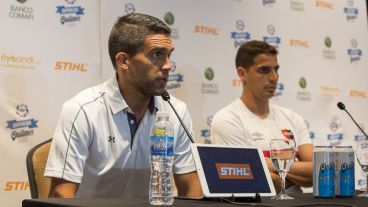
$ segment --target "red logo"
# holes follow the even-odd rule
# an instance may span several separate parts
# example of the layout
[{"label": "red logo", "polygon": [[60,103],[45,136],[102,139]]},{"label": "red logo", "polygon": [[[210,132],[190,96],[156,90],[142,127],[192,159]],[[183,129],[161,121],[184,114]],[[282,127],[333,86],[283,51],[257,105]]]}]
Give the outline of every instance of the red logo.
[{"label": "red logo", "polygon": [[286,129],[282,129],[281,131],[285,138],[286,137],[288,139],[294,139],[294,136],[291,130]]}]

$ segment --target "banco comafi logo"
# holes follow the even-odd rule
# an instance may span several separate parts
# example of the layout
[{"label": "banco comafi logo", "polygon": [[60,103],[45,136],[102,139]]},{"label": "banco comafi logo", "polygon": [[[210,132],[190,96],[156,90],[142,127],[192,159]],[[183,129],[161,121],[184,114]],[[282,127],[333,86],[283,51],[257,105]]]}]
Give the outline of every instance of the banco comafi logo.
[{"label": "banco comafi logo", "polygon": [[358,43],[356,39],[354,37],[353,40],[352,38],[350,42],[352,47],[347,49],[347,53],[350,58],[350,62],[353,63],[358,63],[360,61],[362,54],[362,50],[358,48]]},{"label": "banco comafi logo", "polygon": [[37,126],[38,120],[33,119],[27,119],[29,112],[28,106],[25,104],[20,104],[16,106],[16,114],[19,118],[19,120],[17,119],[7,121],[7,127],[5,128],[8,128],[13,131],[11,133],[11,138],[13,141],[18,138],[30,136],[34,134],[34,128],[35,128],[39,127]]},{"label": "banco comafi logo", "polygon": [[325,37],[324,42],[325,46],[328,48],[330,48],[332,45],[332,41],[330,37]]},{"label": "banco comafi logo", "polygon": [[250,40],[251,39],[251,35],[249,32],[245,31],[245,25],[243,20],[238,20],[235,22],[235,26],[237,30],[238,31],[234,31],[230,33],[230,38],[234,40],[234,47],[236,48],[246,42]]},{"label": "banco comafi logo", "polygon": [[347,0],[347,5],[349,6],[345,7],[344,8],[344,12],[346,15],[346,20],[350,22],[354,22],[355,18],[356,20],[358,16],[358,9],[354,7],[354,0]]},{"label": "banco comafi logo", "polygon": [[204,71],[204,75],[206,79],[211,81],[212,80],[213,80],[215,74],[214,73],[213,69],[210,67],[206,68]]},{"label": "banco comafi logo", "polygon": [[327,36],[327,37],[324,38],[324,45],[328,48],[323,50],[323,58],[326,59],[335,59],[335,51],[331,48],[332,46],[332,42],[331,38]]},{"label": "banco comafi logo", "polygon": [[[209,82],[202,82],[201,93],[204,94],[218,94],[219,92],[219,85],[217,83]],[[204,77],[209,81],[213,81],[213,80],[215,76],[214,70],[210,67],[207,67],[204,71]]]},{"label": "banco comafi logo", "polygon": [[291,0],[290,3],[290,10],[298,11],[302,11],[300,12],[304,11],[304,3],[300,0]]},{"label": "banco comafi logo", "polygon": [[307,80],[303,77],[301,77],[298,82],[301,89],[297,91],[297,100],[302,101],[309,101],[311,98],[311,94],[307,89],[306,91],[307,84]]},{"label": "banco comafi logo", "polygon": [[28,6],[24,4],[28,1],[26,0],[17,0],[18,4],[12,5],[10,5],[9,17],[12,18],[16,19],[29,20],[33,20],[34,18],[33,8],[29,6]]},{"label": "banco comafi logo", "polygon": [[[67,6],[63,5],[61,6],[56,6],[56,13],[59,14],[60,14],[60,23],[63,25],[74,25],[75,22],[81,21],[81,16],[85,14],[84,11],[86,9],[80,6]],[[68,4],[66,5],[72,5],[77,1],[75,0],[66,0],[64,1]]]},{"label": "banco comafi logo", "polygon": [[178,28],[176,28],[173,26],[175,22],[175,17],[173,13],[169,11],[170,12],[165,13],[164,16],[164,22],[170,26],[171,30],[171,38],[174,39],[180,39],[180,34],[178,33],[180,33]]},{"label": "banco comafi logo", "polygon": [[307,85],[307,82],[305,78],[303,77],[301,77],[298,82],[300,87],[303,89],[305,89]]},{"label": "banco comafi logo", "polygon": [[173,25],[175,21],[175,17],[174,16],[171,12],[167,12],[164,16],[164,19],[165,23],[166,23],[171,26],[172,25]]},{"label": "banco comafi logo", "polygon": [[263,41],[275,47],[276,48],[278,48],[281,43],[281,39],[280,37],[275,35],[276,31],[275,26],[273,25],[268,25],[267,27],[267,31],[270,36],[263,36]]}]

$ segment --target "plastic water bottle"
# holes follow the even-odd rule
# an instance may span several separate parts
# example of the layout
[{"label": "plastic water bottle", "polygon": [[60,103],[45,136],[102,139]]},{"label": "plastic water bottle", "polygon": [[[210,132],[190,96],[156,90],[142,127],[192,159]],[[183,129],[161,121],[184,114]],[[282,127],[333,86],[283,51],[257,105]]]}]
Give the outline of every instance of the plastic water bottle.
[{"label": "plastic water bottle", "polygon": [[172,170],[173,160],[174,136],[173,128],[169,120],[169,114],[165,112],[159,111],[155,114],[157,115],[157,119],[151,130],[151,173],[149,191],[149,203],[152,205],[172,205],[174,201],[173,192],[173,175]]}]

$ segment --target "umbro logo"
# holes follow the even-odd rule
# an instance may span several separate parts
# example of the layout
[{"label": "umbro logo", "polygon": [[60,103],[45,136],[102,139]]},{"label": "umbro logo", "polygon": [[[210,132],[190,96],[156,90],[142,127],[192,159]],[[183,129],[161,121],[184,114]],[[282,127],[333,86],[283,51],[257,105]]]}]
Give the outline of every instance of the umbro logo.
[{"label": "umbro logo", "polygon": [[111,142],[115,143],[115,137],[111,136],[109,136],[108,139],[109,142]]}]

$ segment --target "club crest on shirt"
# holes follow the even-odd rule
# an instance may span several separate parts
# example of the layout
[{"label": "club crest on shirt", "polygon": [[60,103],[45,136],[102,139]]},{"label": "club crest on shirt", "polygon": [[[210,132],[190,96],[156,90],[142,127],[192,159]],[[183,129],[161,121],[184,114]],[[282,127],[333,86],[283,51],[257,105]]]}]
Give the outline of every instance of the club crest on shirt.
[{"label": "club crest on shirt", "polygon": [[294,136],[291,130],[286,129],[282,129],[281,131],[285,138],[286,137],[288,139],[294,139]]}]

